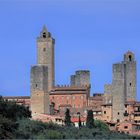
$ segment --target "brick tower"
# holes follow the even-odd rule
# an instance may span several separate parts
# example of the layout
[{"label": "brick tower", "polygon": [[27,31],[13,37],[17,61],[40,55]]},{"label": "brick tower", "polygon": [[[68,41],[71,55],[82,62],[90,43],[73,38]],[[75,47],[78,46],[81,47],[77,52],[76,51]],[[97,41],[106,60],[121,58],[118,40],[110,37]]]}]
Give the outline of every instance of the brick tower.
[{"label": "brick tower", "polygon": [[124,56],[124,61],[120,62],[122,63],[113,64],[113,74],[112,91],[112,106],[113,104],[112,113],[113,121],[118,122],[123,121],[125,109],[125,107],[124,105],[126,101],[135,101],[136,99],[136,62],[134,58],[134,54],[132,52],[128,51]]},{"label": "brick tower", "polygon": [[42,31],[41,31],[40,35],[37,39],[37,65],[31,67],[30,87],[31,97],[31,108],[32,114],[41,113],[45,114],[49,114],[50,113],[49,102],[49,91],[53,88],[54,84],[54,40],[51,36],[51,35],[47,30],[45,26],[44,26]]}]

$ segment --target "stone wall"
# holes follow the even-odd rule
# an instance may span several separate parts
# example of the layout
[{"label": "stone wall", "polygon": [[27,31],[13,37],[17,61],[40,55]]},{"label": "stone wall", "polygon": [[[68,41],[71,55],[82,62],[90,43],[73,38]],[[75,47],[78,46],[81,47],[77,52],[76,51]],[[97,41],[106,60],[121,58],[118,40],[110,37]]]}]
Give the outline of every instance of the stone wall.
[{"label": "stone wall", "polygon": [[30,87],[31,93],[31,108],[32,114],[39,113],[49,114],[49,101],[48,84],[48,70],[47,66],[35,66],[31,67]]},{"label": "stone wall", "polygon": [[114,123],[115,122],[119,122],[123,121],[125,109],[124,107],[125,99],[125,92],[124,83],[125,85],[124,80],[124,76],[125,66],[121,63],[117,63],[119,64],[114,64],[113,67],[113,75],[112,90],[113,99],[112,104],[113,102],[112,106],[113,104],[112,108],[113,106],[112,114]]},{"label": "stone wall", "polygon": [[104,104],[111,104],[112,102],[112,85],[110,84],[105,84],[104,87],[104,91],[103,100]]}]

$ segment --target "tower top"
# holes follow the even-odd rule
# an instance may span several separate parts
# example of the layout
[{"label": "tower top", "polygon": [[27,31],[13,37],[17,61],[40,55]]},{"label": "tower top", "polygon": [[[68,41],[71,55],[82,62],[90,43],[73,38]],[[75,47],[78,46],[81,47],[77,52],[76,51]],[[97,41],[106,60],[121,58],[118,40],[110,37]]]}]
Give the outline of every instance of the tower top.
[{"label": "tower top", "polygon": [[48,33],[46,26],[44,25],[41,32],[40,33],[40,38],[45,38],[43,39],[51,37],[51,35],[49,31]]},{"label": "tower top", "polygon": [[44,24],[42,31],[43,32],[47,32],[47,29],[45,25]]},{"label": "tower top", "polygon": [[124,61],[126,61],[130,62],[135,60],[134,53],[128,50],[124,55]]}]

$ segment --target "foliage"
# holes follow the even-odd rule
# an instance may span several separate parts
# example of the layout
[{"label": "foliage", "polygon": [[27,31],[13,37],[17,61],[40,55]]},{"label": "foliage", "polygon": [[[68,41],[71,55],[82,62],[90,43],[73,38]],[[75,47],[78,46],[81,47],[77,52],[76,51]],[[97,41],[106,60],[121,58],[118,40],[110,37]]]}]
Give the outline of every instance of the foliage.
[{"label": "foliage", "polygon": [[2,112],[2,116],[11,120],[15,121],[19,118],[25,117],[26,118],[30,118],[31,116],[31,111],[30,113],[29,108],[22,105],[18,105],[14,102],[5,100],[1,97],[3,96],[0,96],[0,112]]},{"label": "foliage", "polygon": [[70,126],[71,124],[71,120],[70,111],[67,107],[65,114],[65,124],[66,126]]},{"label": "foliage", "polygon": [[[94,128],[93,125],[93,113],[89,112],[88,113],[88,121],[87,126],[84,126],[79,129],[71,125],[70,118],[70,113],[68,110],[66,113],[66,118],[65,116],[67,126],[60,126],[56,124],[52,123],[44,123],[40,121],[36,121],[29,119],[30,115],[29,110],[28,112],[25,108],[15,104],[15,103],[7,101],[4,101],[3,98],[0,98],[0,111],[2,112],[0,116],[0,139],[129,139],[134,137],[129,135],[128,135],[115,132],[111,132],[106,124],[100,121],[95,120],[94,123]],[[11,112],[13,111],[15,115],[16,116],[12,116],[10,113],[14,114]],[[135,138],[139,139],[140,137],[136,136],[135,137]]]},{"label": "foliage", "polygon": [[79,118],[78,125],[80,129],[82,126],[81,122],[81,118],[79,114]]},{"label": "foliage", "polygon": [[4,117],[3,118],[0,114],[0,139],[10,139],[14,137],[14,134],[18,126],[16,123]]},{"label": "foliage", "polygon": [[87,115],[86,126],[89,128],[93,128],[94,126],[93,112],[92,110],[88,110]]},{"label": "foliage", "polygon": [[94,120],[94,127],[97,128],[98,128],[103,131],[109,131],[109,128],[107,124],[99,120]]},{"label": "foliage", "polygon": [[5,139],[16,138],[16,132],[18,127],[18,123],[16,121],[19,119],[23,118],[27,118],[31,117],[31,113],[28,108],[23,106],[24,105],[17,105],[15,102],[4,100],[2,96],[0,96],[0,113],[1,111],[0,118],[0,139]]}]

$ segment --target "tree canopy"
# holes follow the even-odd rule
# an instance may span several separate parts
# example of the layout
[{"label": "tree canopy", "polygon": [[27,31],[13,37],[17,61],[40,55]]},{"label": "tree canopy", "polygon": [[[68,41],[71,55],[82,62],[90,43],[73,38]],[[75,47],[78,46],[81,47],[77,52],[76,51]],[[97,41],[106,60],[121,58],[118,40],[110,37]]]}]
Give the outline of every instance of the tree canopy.
[{"label": "tree canopy", "polygon": [[[69,124],[71,124],[70,118],[71,118],[69,109],[66,112],[66,116],[65,118],[66,122],[66,126],[62,126],[52,123],[44,123],[40,121],[30,120],[31,115],[30,111],[25,107],[21,105],[18,105],[13,102],[9,101],[5,101],[1,96],[0,101],[0,109],[1,113],[0,118],[0,139],[115,139],[132,139],[134,136],[132,136],[115,132],[111,132],[106,124],[100,121],[95,120],[94,123],[94,127],[90,127],[93,125],[93,117],[89,111],[88,114],[88,121],[87,126],[83,126],[79,129]],[[134,137],[140,139],[139,135]]]},{"label": "tree canopy", "polygon": [[88,110],[87,115],[86,126],[89,128],[93,128],[94,126],[93,112],[92,110]]}]

